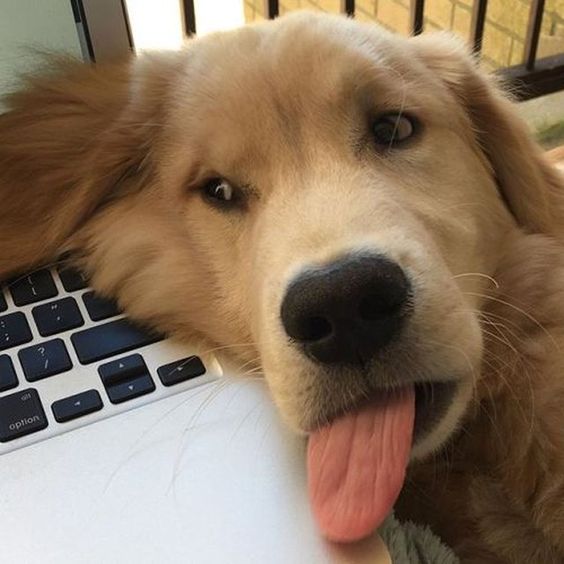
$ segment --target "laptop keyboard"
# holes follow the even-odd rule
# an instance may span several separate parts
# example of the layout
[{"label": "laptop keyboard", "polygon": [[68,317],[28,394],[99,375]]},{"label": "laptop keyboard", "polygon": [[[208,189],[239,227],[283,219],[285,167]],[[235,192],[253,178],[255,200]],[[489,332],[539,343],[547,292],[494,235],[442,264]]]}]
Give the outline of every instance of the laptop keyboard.
[{"label": "laptop keyboard", "polygon": [[147,330],[129,321],[122,313],[115,302],[101,297],[88,288],[88,282],[81,273],[67,268],[57,270],[44,268],[0,286],[0,454],[126,410],[149,401],[151,396],[157,399],[209,381],[211,376],[201,358],[166,340],[162,335]]}]

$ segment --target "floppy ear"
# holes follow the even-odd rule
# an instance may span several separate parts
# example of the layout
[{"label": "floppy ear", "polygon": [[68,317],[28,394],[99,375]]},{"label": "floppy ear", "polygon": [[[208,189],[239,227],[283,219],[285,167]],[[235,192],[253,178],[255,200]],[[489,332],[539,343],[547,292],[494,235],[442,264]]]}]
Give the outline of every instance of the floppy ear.
[{"label": "floppy ear", "polygon": [[561,176],[545,157],[540,147],[534,140],[525,122],[519,117],[517,107],[502,92],[493,76],[489,76],[479,69],[477,64],[461,41],[448,34],[429,34],[410,39],[418,55],[427,67],[438,76],[451,91],[466,111],[471,122],[479,145],[490,163],[501,193],[508,207],[520,225],[529,232],[553,233],[561,229],[564,208],[562,194],[564,187]]},{"label": "floppy ear", "polygon": [[5,98],[9,110],[0,116],[0,278],[53,258],[58,253],[66,238],[90,216],[106,199],[119,193],[120,185],[142,185],[151,175],[151,155],[153,140],[157,133],[155,125],[162,122],[158,115],[168,69],[174,60],[159,58],[158,62],[147,58],[143,63],[130,60],[102,67],[66,61],[56,63],[54,71],[39,77],[28,77],[22,90]]}]

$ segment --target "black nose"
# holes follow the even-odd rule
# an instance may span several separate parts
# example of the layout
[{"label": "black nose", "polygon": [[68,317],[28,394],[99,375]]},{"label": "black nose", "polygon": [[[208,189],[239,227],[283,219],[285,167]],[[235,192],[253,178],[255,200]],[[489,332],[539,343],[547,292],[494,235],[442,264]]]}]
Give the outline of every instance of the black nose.
[{"label": "black nose", "polygon": [[319,362],[363,365],[394,338],[399,332],[409,309],[410,284],[400,266],[388,259],[373,255],[350,255],[325,266],[306,270],[290,284],[281,307],[281,319],[286,332],[290,338],[301,345],[308,356]]}]

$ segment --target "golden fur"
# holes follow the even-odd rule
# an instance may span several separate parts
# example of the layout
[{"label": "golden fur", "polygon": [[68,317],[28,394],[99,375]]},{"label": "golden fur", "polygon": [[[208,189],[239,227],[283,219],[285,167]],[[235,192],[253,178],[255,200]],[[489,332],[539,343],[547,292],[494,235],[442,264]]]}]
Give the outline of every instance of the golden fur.
[{"label": "golden fur", "polygon": [[[97,68],[66,62],[46,76],[30,78],[26,87],[8,98],[9,110],[0,120],[0,275],[7,276],[55,259],[61,251],[69,250],[100,293],[116,297],[132,317],[182,338],[202,338],[231,348],[247,366],[260,365],[283,417],[297,430],[304,433],[381,387],[402,381],[456,380],[458,392],[438,426],[414,448],[410,474],[399,505],[401,514],[429,523],[468,562],[560,562],[564,560],[564,272],[562,178],[543,155],[512,105],[455,40],[443,34],[404,39],[372,26],[337,17],[303,13],[192,41],[183,52],[153,55]],[[418,291],[414,315],[391,356],[369,371],[361,381],[351,373],[327,374],[288,343],[279,320],[280,301],[293,274],[308,264],[323,263],[357,248],[379,250],[408,271]],[[423,124],[420,133],[403,148],[376,149],[369,137],[369,117],[388,111],[411,112]],[[201,197],[201,186],[212,177],[224,177],[239,188],[243,203],[239,210],[219,211]]]}]

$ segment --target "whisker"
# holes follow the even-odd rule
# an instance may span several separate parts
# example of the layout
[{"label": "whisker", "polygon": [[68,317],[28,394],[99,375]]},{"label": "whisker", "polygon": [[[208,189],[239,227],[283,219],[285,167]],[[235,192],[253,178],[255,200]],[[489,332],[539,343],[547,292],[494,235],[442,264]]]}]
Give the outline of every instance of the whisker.
[{"label": "whisker", "polygon": [[[103,494],[107,491],[114,479],[125,464],[132,460],[136,453],[136,449],[147,435],[153,431],[168,417],[177,410],[183,407],[190,401],[202,393],[207,389],[203,386],[199,386],[187,391],[187,396],[181,401],[166,411],[154,422],[141,433],[130,448],[129,453],[114,470],[110,475],[103,489]],[[218,382],[211,382],[212,386]]]},{"label": "whisker", "polygon": [[505,345],[513,351],[516,355],[520,355],[520,354],[514,346],[505,338],[495,334],[482,327],[482,332],[483,334],[488,336]]},{"label": "whisker", "polygon": [[452,278],[454,279],[471,276],[484,278],[488,280],[493,284],[496,289],[499,289],[499,283],[491,276],[484,273],[474,272],[469,272],[467,273],[463,273],[455,275]]},{"label": "whisker", "polygon": [[475,292],[464,292],[464,294],[479,297],[493,301],[501,304],[511,308],[519,313],[523,315],[532,322],[547,335],[547,336],[552,342],[557,350],[560,350],[560,346],[554,338],[546,328],[533,316],[528,312],[509,302],[496,297],[481,293]]},{"label": "whisker", "polygon": [[185,441],[187,433],[193,430],[196,422],[204,411],[231,383],[226,379],[221,379],[214,383],[215,384],[194,412],[187,423],[182,432],[181,438],[182,442],[174,463],[171,480],[170,488],[174,488],[179,472],[181,461],[185,454],[188,447],[186,440]]},{"label": "whisker", "polygon": [[[254,348],[254,343],[235,343],[237,344],[224,345],[211,348],[202,351],[198,351],[199,356],[204,356],[209,355],[218,351],[223,351],[243,347]],[[197,356],[197,355],[191,355],[184,360],[181,364],[172,369],[168,374],[169,377],[176,371],[178,371],[185,367],[187,364],[191,362],[193,358]]]},{"label": "whisker", "polygon": [[[529,370],[533,368],[531,362],[522,354],[517,349],[511,342],[509,336],[520,342],[524,342],[524,339],[519,336],[504,323],[494,322],[488,319],[490,315],[509,323],[518,329],[523,332],[518,326],[501,316],[484,312],[475,311],[480,318],[480,323],[489,325],[495,329],[499,334],[499,336],[492,333],[482,327],[482,332],[486,336],[486,340],[490,338],[510,348],[514,354],[514,362],[510,363],[498,355],[494,354],[491,349],[486,349],[484,354],[482,360],[505,385],[505,387],[514,399],[520,411],[524,421],[529,424],[529,438],[533,434],[535,406],[534,405],[534,390],[532,384],[532,379]],[[530,407],[531,405],[530,413],[528,416],[523,405],[523,400],[517,395],[504,374],[503,369],[510,371],[510,374],[515,374],[519,362],[523,371],[521,373],[527,384],[529,389]],[[499,366],[494,366],[488,357],[494,360]],[[506,334],[502,331],[506,331],[509,335]],[[489,391],[492,402],[491,393]]]}]

